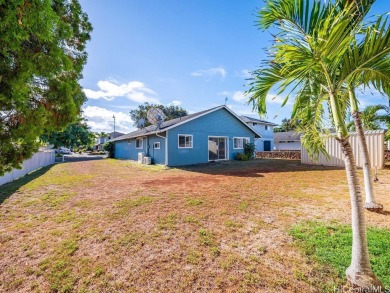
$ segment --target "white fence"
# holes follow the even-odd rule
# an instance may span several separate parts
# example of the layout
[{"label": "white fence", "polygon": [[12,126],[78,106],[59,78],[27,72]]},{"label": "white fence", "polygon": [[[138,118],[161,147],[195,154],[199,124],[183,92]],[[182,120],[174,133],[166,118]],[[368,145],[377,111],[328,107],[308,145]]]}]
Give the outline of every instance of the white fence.
[{"label": "white fence", "polygon": [[0,185],[10,182],[27,174],[42,167],[47,166],[51,164],[54,164],[55,160],[55,150],[43,150],[45,151],[40,151],[36,153],[29,159],[23,162],[22,166],[23,168],[19,170],[15,169],[1,177],[0,178]]},{"label": "white fence", "polygon": [[[344,166],[344,156],[342,153],[340,144],[335,138],[331,137],[326,139],[325,146],[330,158],[328,159],[321,153],[317,161],[313,161],[308,154],[307,150],[302,146],[301,161],[302,164],[308,164],[330,166]],[[379,169],[383,168],[385,164],[384,148],[384,130],[376,130],[374,131],[366,131],[365,133],[371,164],[373,168],[377,167]],[[356,133],[350,133],[350,137],[349,140],[351,144],[357,165],[357,166],[362,167],[362,163],[361,154],[358,143],[358,138]]]}]

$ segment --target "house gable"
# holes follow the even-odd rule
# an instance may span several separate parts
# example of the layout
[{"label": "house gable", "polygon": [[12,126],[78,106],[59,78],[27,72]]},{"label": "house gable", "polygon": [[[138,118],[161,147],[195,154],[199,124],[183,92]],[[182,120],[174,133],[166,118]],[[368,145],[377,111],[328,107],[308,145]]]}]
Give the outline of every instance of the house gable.
[{"label": "house gable", "polygon": [[[241,149],[233,149],[233,141],[234,137],[243,137],[248,138],[251,143],[254,143],[255,136],[259,136],[239,118],[224,107],[207,114],[177,126],[171,128],[168,132],[168,165],[172,166],[204,163],[209,161],[208,145],[209,141],[209,137],[227,137],[227,159],[233,159],[235,153],[244,151]],[[179,148],[179,135],[192,135],[192,147]]]}]

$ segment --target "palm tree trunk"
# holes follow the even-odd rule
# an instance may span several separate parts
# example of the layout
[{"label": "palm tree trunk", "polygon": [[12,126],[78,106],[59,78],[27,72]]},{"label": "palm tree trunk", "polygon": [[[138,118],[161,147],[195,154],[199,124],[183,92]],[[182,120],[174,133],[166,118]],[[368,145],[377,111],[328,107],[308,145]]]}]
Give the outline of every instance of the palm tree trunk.
[{"label": "palm tree trunk", "polygon": [[383,205],[375,201],[372,176],[371,164],[367,145],[366,140],[359,113],[360,112],[356,111],[352,113],[358,138],[359,146],[361,153],[361,157],[363,161],[363,170],[365,193],[365,203],[364,207],[368,210],[373,211],[379,211],[383,209]]},{"label": "palm tree trunk", "polygon": [[369,258],[364,211],[361,192],[357,172],[356,162],[348,138],[338,138],[345,157],[345,165],[351,201],[352,223],[352,233],[353,237],[352,246],[352,256],[350,265],[346,271],[347,279],[354,285],[367,290],[384,290],[383,284],[381,282],[372,272]]},{"label": "palm tree trunk", "polygon": [[368,247],[364,211],[360,186],[358,177],[356,164],[351,145],[348,140],[348,132],[340,110],[340,106],[333,93],[334,92],[329,92],[329,100],[334,123],[337,130],[337,138],[341,145],[341,148],[344,155],[345,168],[348,182],[351,205],[352,229],[352,253],[351,264],[346,271],[347,279],[355,286],[371,291],[377,288],[384,290],[383,284],[381,282],[374,274],[371,269],[368,251]]}]

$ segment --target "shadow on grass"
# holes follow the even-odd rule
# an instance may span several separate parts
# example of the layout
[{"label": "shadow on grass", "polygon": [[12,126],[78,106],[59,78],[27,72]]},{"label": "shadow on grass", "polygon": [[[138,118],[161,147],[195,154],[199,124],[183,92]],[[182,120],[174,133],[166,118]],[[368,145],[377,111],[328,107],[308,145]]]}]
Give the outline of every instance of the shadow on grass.
[{"label": "shadow on grass", "polygon": [[390,211],[384,210],[380,210],[382,211],[378,211],[375,213],[381,214],[387,216],[389,216],[390,215]]},{"label": "shadow on grass", "polygon": [[55,165],[48,165],[50,166],[43,167],[22,177],[18,179],[0,186],[0,205],[8,198],[18,190],[19,188],[33,180],[43,175]]},{"label": "shadow on grass", "polygon": [[270,159],[253,159],[255,160],[243,161],[227,161],[213,162],[202,164],[187,166],[176,166],[175,168],[183,171],[200,173],[212,175],[220,175],[240,177],[263,177],[262,173],[281,172],[300,172],[313,171],[336,170],[344,170],[344,167],[337,167],[314,165],[305,165],[301,164],[300,160]]}]

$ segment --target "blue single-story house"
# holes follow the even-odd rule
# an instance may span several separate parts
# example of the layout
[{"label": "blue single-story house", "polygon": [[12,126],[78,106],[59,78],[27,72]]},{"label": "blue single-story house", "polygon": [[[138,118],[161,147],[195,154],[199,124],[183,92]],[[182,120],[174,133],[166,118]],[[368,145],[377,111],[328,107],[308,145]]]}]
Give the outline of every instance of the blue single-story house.
[{"label": "blue single-story house", "polygon": [[230,160],[234,159],[235,153],[243,153],[245,143],[255,143],[255,138],[261,137],[255,130],[246,124],[243,120],[227,107],[223,105],[214,108],[163,122],[159,128],[153,125],[127,134],[111,140],[115,145],[115,158],[137,160],[142,152],[146,157],[151,157],[152,163],[173,166],[187,165],[211,162],[211,161]]}]

